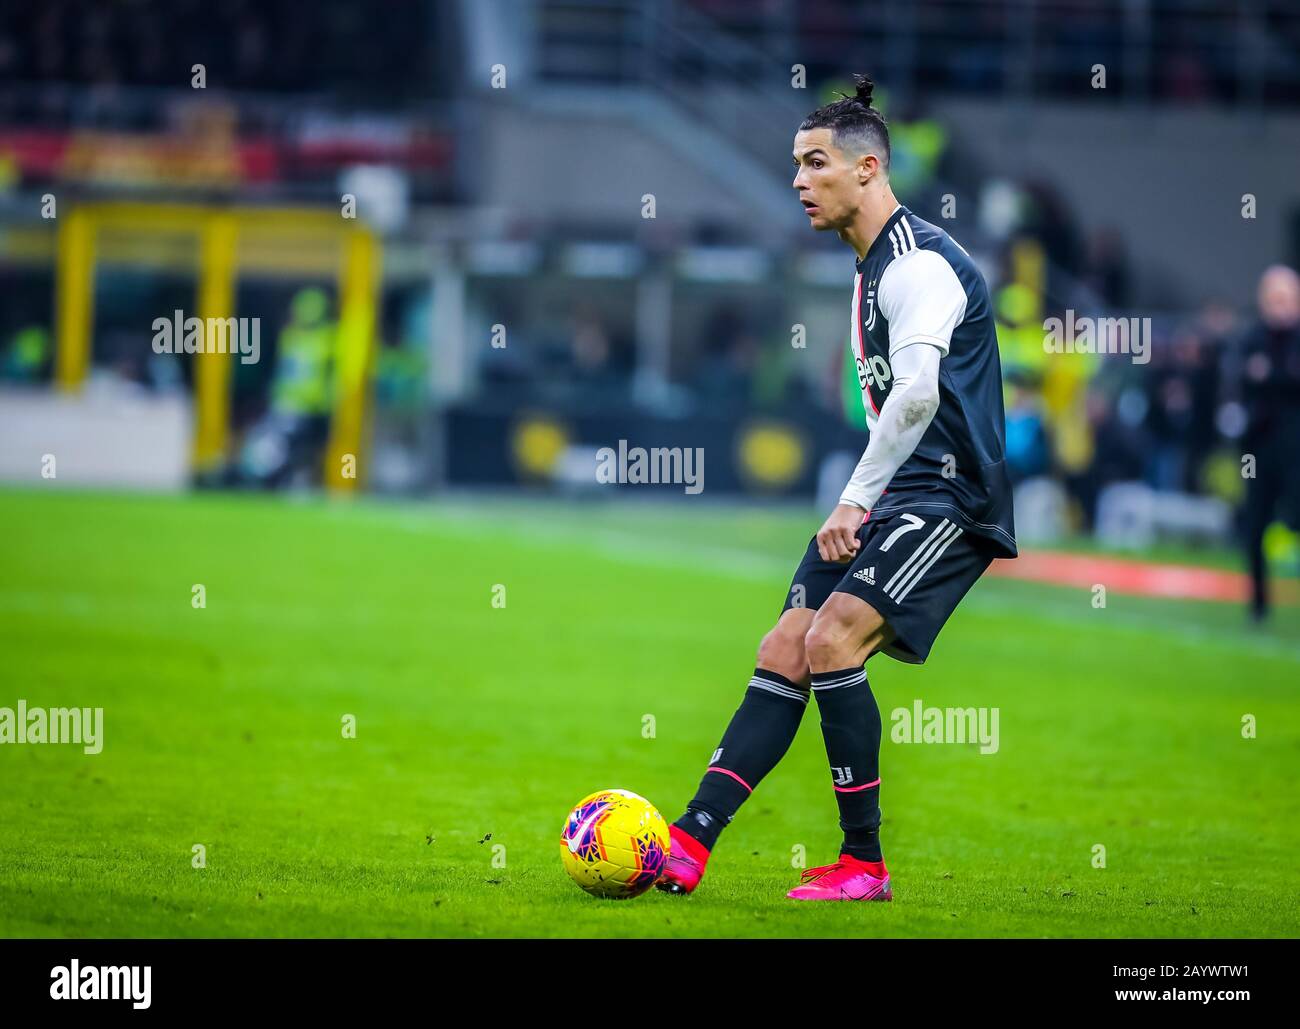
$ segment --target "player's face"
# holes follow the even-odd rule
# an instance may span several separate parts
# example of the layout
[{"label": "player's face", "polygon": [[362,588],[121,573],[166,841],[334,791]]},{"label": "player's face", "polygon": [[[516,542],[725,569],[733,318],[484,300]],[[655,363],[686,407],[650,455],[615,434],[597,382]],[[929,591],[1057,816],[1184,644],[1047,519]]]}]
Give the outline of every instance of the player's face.
[{"label": "player's face", "polygon": [[813,228],[817,230],[835,230],[851,224],[860,204],[860,182],[854,162],[846,153],[833,144],[831,129],[817,128],[798,132],[795,137],[793,152],[796,173],[793,184]]}]

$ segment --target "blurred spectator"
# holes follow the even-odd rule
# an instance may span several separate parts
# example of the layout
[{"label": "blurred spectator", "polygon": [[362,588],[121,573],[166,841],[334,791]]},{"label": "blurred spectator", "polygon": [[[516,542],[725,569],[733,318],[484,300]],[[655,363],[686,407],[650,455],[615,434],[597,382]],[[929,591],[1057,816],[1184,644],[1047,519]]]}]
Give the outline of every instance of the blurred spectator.
[{"label": "blurred spectator", "polygon": [[1153,359],[1146,369],[1144,379],[1147,401],[1147,427],[1152,444],[1147,480],[1155,489],[1175,491],[1194,491],[1197,487],[1200,469],[1214,443],[1214,404],[1218,373],[1208,347],[1195,328],[1183,328],[1172,341],[1153,345]]},{"label": "blurred spectator", "polygon": [[1242,400],[1248,418],[1242,442],[1245,462],[1254,457],[1253,479],[1248,465],[1242,468],[1248,482],[1241,526],[1252,578],[1251,615],[1259,621],[1268,614],[1267,564],[1263,545],[1265,530],[1278,517],[1294,529],[1300,527],[1300,480],[1295,464],[1300,448],[1300,276],[1290,267],[1275,265],[1266,270],[1260,280],[1257,296],[1259,319],[1248,331],[1242,342]]},{"label": "blurred spectator", "polygon": [[1009,283],[996,290],[993,299],[1001,364],[1004,377],[1017,383],[1037,385],[1041,384],[1047,357],[1043,343],[1045,333],[1041,317],[1041,300],[1030,288],[1016,283]]},{"label": "blurred spectator", "polygon": [[714,409],[735,409],[749,403],[754,387],[753,378],[757,367],[760,346],[757,339],[749,332],[740,308],[725,302],[714,309],[705,324],[704,337],[698,350],[702,355],[693,384],[706,407]]},{"label": "blurred spectator", "polygon": [[1104,303],[1113,307],[1127,308],[1131,301],[1130,272],[1121,234],[1111,225],[1096,231],[1089,240],[1088,266],[1086,281]]},{"label": "blurred spectator", "polygon": [[280,333],[276,348],[276,370],[272,387],[270,409],[266,417],[251,430],[241,457],[240,477],[264,487],[283,487],[299,476],[314,481],[328,435],[334,395],[334,359],[338,325],[328,318],[330,301],[325,291],[314,287],[300,290],[291,301],[290,319]]},{"label": "blurred spectator", "polygon": [[1007,390],[1008,396],[1005,409],[1006,425],[1006,462],[1013,485],[1026,479],[1046,473],[1050,466],[1049,443],[1039,398],[1036,392],[1021,385],[1010,385]]},{"label": "blurred spectator", "polygon": [[591,304],[579,304],[563,327],[559,343],[552,347],[545,371],[547,382],[545,389],[559,402],[577,402],[584,406],[596,406],[621,403],[629,392],[631,372],[630,348],[617,338],[607,319]]},{"label": "blurred spectator", "polygon": [[576,309],[570,322],[568,343],[564,369],[560,373],[579,388],[594,393],[612,388],[626,377],[626,370],[616,358],[615,345],[610,329],[595,309],[587,305],[581,305]]},{"label": "blurred spectator", "polygon": [[49,333],[45,327],[38,325],[30,325],[24,327],[14,334],[0,360],[0,379],[24,383],[37,383],[47,378],[51,362],[51,342]]},{"label": "blurred spectator", "polygon": [[1089,530],[1095,526],[1098,499],[1103,488],[1110,483],[1135,480],[1141,476],[1145,461],[1144,437],[1137,423],[1141,410],[1141,400],[1134,391],[1117,393],[1094,391],[1086,397],[1086,413],[1094,445],[1092,462],[1072,475],[1065,475],[1067,488],[1078,504],[1083,518],[1083,528]]},{"label": "blurred spectator", "polygon": [[1044,181],[1027,182],[1024,188],[1031,204],[1026,216],[1025,229],[1041,242],[1051,266],[1073,277],[1080,274],[1083,249],[1074,218],[1067,205],[1056,188]]}]

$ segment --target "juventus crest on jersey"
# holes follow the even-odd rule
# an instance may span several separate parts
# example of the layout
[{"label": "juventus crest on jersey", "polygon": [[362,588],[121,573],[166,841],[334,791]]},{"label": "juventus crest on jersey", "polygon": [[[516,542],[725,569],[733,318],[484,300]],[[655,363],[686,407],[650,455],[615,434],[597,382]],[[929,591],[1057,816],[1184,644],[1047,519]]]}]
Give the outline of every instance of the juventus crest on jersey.
[{"label": "juventus crest on jersey", "polygon": [[1010,481],[1004,464],[1005,432],[1001,374],[993,312],[985,282],[970,255],[943,230],[918,218],[899,204],[858,266],[853,291],[851,344],[869,430],[876,429],[877,417],[892,387],[891,356],[903,347],[922,342],[940,349],[940,407],[914,452],[897,471],[872,515],[885,514],[904,508],[950,512],[971,532],[985,538],[1001,555],[1016,555]]}]

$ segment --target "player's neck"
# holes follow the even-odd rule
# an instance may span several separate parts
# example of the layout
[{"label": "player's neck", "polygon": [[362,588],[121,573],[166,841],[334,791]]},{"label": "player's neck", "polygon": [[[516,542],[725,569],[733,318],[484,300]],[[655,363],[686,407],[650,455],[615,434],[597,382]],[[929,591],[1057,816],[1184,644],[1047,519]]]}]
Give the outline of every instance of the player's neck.
[{"label": "player's neck", "polygon": [[863,202],[851,224],[840,230],[838,234],[843,241],[852,247],[859,261],[864,257],[899,204],[887,183],[877,192],[872,192]]}]

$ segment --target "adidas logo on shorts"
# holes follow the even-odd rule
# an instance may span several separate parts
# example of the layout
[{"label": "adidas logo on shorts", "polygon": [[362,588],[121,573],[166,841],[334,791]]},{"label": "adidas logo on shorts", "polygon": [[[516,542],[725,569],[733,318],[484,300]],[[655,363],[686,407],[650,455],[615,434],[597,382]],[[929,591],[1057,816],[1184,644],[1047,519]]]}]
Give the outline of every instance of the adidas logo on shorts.
[{"label": "adidas logo on shorts", "polygon": [[870,566],[859,570],[855,572],[853,577],[863,581],[869,585],[875,585],[874,566]]}]

